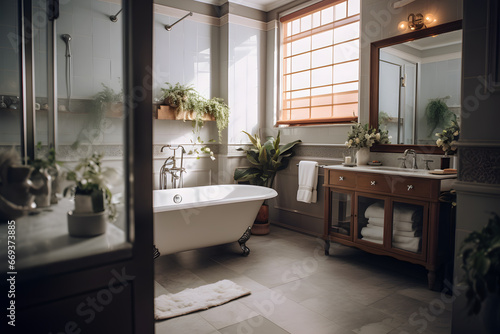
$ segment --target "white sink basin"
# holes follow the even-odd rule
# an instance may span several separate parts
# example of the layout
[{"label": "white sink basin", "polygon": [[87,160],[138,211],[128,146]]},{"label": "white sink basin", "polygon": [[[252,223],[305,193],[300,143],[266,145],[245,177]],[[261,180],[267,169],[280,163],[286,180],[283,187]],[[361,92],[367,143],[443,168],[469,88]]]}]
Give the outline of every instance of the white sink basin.
[{"label": "white sink basin", "polygon": [[420,169],[402,168],[398,167],[382,166],[370,166],[366,168],[370,168],[372,170],[377,170],[390,171],[400,173],[411,173],[428,174],[429,170]]}]

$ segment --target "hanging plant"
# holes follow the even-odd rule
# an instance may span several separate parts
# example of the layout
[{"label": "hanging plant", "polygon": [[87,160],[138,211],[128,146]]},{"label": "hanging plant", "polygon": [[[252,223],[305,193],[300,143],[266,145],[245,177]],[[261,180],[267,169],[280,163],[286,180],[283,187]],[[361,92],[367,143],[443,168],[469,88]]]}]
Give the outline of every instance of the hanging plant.
[{"label": "hanging plant", "polygon": [[429,129],[429,137],[433,134],[435,129],[438,127],[443,127],[447,124],[452,120],[456,120],[456,115],[450,111],[448,107],[444,101],[447,98],[437,98],[435,99],[431,99],[427,105],[425,111],[427,122]]}]

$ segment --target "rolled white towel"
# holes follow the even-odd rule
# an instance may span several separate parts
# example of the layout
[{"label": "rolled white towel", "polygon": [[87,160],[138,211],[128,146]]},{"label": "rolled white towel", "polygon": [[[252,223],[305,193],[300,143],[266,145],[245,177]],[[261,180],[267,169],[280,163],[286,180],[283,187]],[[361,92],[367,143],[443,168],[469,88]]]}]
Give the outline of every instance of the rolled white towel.
[{"label": "rolled white towel", "polygon": [[396,220],[407,222],[415,222],[421,220],[420,212],[422,211],[412,208],[408,208],[396,206],[394,206],[392,217],[395,221]]},{"label": "rolled white towel", "polygon": [[371,239],[383,240],[383,237],[384,231],[383,227],[375,226],[367,226],[362,228],[360,232],[363,237],[367,237]]},{"label": "rolled white towel", "polygon": [[420,237],[410,237],[397,235],[393,235],[393,242],[398,243],[405,243],[409,244],[413,242],[414,242],[415,238],[416,239],[420,240]]},{"label": "rolled white towel", "polygon": [[372,204],[366,209],[365,214],[365,218],[370,218],[374,217],[379,218],[384,218],[384,204],[380,202],[375,202],[377,203]]},{"label": "rolled white towel", "polygon": [[397,248],[410,251],[413,252],[419,252],[420,250],[420,243],[421,239],[420,237],[416,237],[410,242],[399,243],[397,242],[393,242],[392,246],[396,248]]},{"label": "rolled white towel", "polygon": [[371,224],[377,226],[384,226],[384,218],[370,217],[368,220],[369,224]]},{"label": "rolled white towel", "polygon": [[[412,232],[417,230],[421,227],[421,223],[419,222],[394,221],[393,224],[393,230],[397,231]],[[375,226],[384,226],[384,219],[375,217],[374,218],[370,217],[368,220],[368,223]]]},{"label": "rolled white towel", "polygon": [[[393,230],[393,235],[395,236],[410,237],[418,237],[422,235],[422,230],[420,229],[415,229],[411,231],[409,231]],[[370,218],[368,223],[366,227],[371,228],[378,228],[382,230],[383,232],[383,220],[377,221],[377,223],[371,223],[372,219],[377,219],[375,218]]]},{"label": "rolled white towel", "polygon": [[412,231],[407,231],[395,230],[393,231],[393,235],[395,235],[407,237],[417,237],[422,235],[422,230],[420,229],[416,229]]},{"label": "rolled white towel", "polygon": [[366,237],[363,237],[362,240],[368,241],[373,243],[382,244],[383,244],[383,240],[374,239]]}]

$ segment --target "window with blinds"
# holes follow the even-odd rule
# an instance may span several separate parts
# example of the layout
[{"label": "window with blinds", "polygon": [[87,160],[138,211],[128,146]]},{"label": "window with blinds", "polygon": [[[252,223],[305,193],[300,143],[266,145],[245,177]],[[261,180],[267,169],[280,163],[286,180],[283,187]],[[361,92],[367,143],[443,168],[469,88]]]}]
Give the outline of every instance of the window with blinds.
[{"label": "window with blinds", "polygon": [[358,118],[359,56],[360,14],[360,0],[328,1],[320,2],[281,18],[282,28],[282,109],[278,124],[298,125],[347,122]]}]

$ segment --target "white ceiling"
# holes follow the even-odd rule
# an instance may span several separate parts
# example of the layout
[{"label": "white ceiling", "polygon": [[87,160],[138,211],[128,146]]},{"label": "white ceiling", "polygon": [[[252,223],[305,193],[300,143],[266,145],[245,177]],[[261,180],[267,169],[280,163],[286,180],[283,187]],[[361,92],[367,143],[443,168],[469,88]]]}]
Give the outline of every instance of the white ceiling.
[{"label": "white ceiling", "polygon": [[295,0],[228,0],[195,0],[197,1],[211,4],[219,6],[227,2],[229,2],[246,6],[252,8],[267,12],[294,1]]}]

